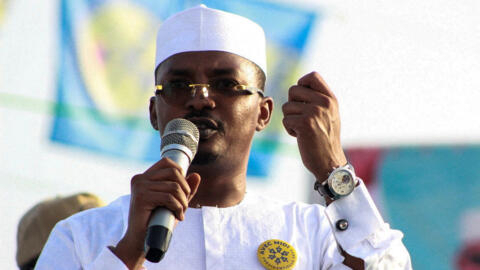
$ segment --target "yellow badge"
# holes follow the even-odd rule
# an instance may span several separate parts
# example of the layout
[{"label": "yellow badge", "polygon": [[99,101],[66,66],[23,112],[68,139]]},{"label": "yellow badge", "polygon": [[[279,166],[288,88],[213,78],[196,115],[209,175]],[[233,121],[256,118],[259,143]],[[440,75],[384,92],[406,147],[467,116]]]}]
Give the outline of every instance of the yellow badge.
[{"label": "yellow badge", "polygon": [[284,241],[276,239],[272,239],[264,242],[260,244],[257,251],[257,255],[258,259],[263,266],[267,269],[272,270],[288,270],[293,268],[297,260],[297,255],[295,249],[288,243]]}]

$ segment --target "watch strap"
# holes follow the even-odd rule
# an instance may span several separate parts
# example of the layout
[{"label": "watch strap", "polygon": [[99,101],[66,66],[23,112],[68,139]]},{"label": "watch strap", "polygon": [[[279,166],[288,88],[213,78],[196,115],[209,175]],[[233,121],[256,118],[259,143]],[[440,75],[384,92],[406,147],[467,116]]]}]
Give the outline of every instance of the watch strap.
[{"label": "watch strap", "polygon": [[314,186],[314,190],[316,190],[322,196],[326,196],[333,200],[335,199],[335,195],[331,192],[328,186],[328,182],[326,179],[324,182],[320,183],[319,181],[315,181]]}]

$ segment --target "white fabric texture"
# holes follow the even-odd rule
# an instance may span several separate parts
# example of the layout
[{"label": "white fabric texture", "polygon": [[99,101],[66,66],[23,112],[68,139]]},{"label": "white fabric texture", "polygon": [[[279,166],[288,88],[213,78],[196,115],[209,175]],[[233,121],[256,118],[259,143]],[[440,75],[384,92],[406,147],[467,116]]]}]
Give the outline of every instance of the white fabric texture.
[{"label": "white fabric texture", "polygon": [[176,14],[164,21],[157,33],[156,54],[156,58],[155,67],[172,55],[183,52],[202,51],[220,51],[229,52],[243,57],[251,61],[256,64],[267,74],[266,54],[266,41],[263,29],[256,23],[244,17],[234,14],[214,9],[208,8],[204,5],[199,5]]},{"label": "white fabric texture", "polygon": [[[358,178],[359,184],[349,196],[337,200],[326,208],[325,213],[334,231],[334,235],[337,242],[347,253],[355,257],[364,259],[366,269],[411,269],[411,262],[409,254],[402,243],[403,234],[399,231],[390,229],[389,224],[384,222],[365,186],[362,180]],[[347,230],[341,231],[336,228],[336,222],[342,219],[347,220],[349,225]]]},{"label": "white fabric texture", "polygon": [[[245,199],[237,206],[225,208],[205,207],[198,209],[188,208],[185,221],[179,223],[175,229],[169,249],[162,261],[158,263],[145,262],[144,267],[149,270],[160,269],[263,269],[256,256],[258,246],[265,240],[274,239],[281,239],[292,245],[297,252],[298,259],[294,269],[350,269],[341,263],[344,259],[340,254],[335,238],[341,245],[343,240],[350,248],[343,248],[348,252],[358,252],[367,263],[367,269],[411,269],[409,256],[401,241],[402,234],[389,228],[382,218],[366,211],[361,215],[342,214],[336,211],[342,207],[331,207],[339,202],[332,203],[326,211],[323,206],[298,203],[282,203],[247,193]],[[37,263],[37,269],[127,269],[123,264],[107,247],[116,245],[125,233],[128,219],[129,197],[125,195],[106,207],[84,211],[58,223],[51,235]],[[329,220],[338,216],[353,221],[348,230],[340,233],[330,225]],[[377,216],[379,227],[374,226],[372,232],[368,226],[359,225],[362,231],[356,229],[356,224],[373,224],[365,220]],[[365,189],[357,188],[354,192],[365,195],[370,198]],[[376,208],[370,210],[376,212]],[[348,237],[344,235],[350,233]]]}]

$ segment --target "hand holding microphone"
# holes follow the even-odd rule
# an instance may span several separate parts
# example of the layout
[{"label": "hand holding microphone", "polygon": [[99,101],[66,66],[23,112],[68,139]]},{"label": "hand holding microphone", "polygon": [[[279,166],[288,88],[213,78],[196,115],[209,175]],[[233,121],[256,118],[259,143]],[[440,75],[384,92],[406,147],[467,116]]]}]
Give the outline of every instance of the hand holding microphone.
[{"label": "hand holding microphone", "polygon": [[[181,172],[184,177],[197,151],[199,138],[199,132],[196,126],[190,121],[183,119],[174,119],[167,124],[162,137],[161,148],[161,155],[162,159],[166,157],[170,159],[181,167]],[[171,239],[172,233],[175,223],[175,218],[172,212],[166,208],[162,207],[158,207],[154,211],[151,216],[145,241],[145,247],[146,259],[152,262],[158,262],[162,259],[168,248]]]},{"label": "hand holding microphone", "polygon": [[[131,183],[131,196],[129,218],[127,231],[122,239],[112,251],[132,270],[143,264],[144,256],[150,261],[157,262],[162,258],[166,251],[176,219],[184,220],[184,213],[188,207],[188,203],[194,196],[200,183],[200,177],[196,172],[184,177],[197,150],[199,134],[195,125],[186,119],[174,119],[168,123],[163,132],[161,150],[162,159],[143,173],[133,177]],[[147,227],[149,232],[147,237]]]}]

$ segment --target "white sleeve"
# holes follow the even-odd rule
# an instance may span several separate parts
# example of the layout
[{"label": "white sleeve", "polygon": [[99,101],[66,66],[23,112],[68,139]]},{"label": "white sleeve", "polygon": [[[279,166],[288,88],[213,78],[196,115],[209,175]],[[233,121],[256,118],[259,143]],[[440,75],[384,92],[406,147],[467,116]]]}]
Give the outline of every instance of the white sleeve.
[{"label": "white sleeve", "polygon": [[76,269],[95,270],[106,270],[110,269],[121,270],[128,270],[121,260],[112,253],[108,247],[104,247],[92,262],[83,262],[76,249],[76,245],[86,244],[90,242],[86,239],[81,239],[76,243],[67,222],[61,220],[52,231],[46,244],[43,249],[41,254],[36,264],[35,270],[63,269],[76,270]]},{"label": "white sleeve", "polygon": [[118,257],[114,254],[112,252],[108,247],[104,247],[98,257],[91,263],[87,265],[86,265],[84,269],[89,270],[99,270],[103,269],[107,270],[109,269],[128,270],[128,269]]},{"label": "white sleeve", "polygon": [[[412,269],[409,254],[402,242],[403,235],[400,231],[391,229],[388,223],[384,222],[365,186],[363,182],[359,179],[360,183],[349,196],[337,200],[328,205],[325,211],[332,229],[335,238],[339,246],[349,254],[364,260],[366,269]],[[337,229],[337,222],[343,219],[347,221],[348,227],[344,230]]]}]

